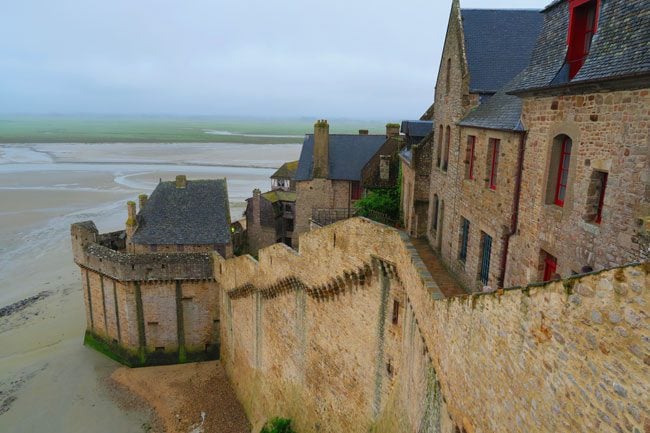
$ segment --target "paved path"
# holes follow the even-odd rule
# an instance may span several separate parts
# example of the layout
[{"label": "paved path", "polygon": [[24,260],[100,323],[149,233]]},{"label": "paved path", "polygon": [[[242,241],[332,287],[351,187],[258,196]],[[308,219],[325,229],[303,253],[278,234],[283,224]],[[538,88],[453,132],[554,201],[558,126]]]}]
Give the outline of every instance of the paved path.
[{"label": "paved path", "polygon": [[431,275],[445,297],[463,295],[467,293],[450,273],[446,269],[442,264],[438,256],[430,246],[425,238],[410,238],[411,242],[417,251],[420,257],[426,266]]}]

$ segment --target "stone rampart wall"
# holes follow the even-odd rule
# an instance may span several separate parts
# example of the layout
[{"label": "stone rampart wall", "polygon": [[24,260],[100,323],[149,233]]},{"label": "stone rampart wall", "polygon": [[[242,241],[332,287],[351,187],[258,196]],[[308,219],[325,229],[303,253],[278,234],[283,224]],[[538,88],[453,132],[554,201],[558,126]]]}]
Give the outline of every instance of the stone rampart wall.
[{"label": "stone rampart wall", "polygon": [[646,309],[649,298],[648,265],[630,266],[544,285],[444,299],[409,242],[399,231],[356,217],[301,236],[299,253],[279,244],[259,251],[259,262],[245,256],[225,261],[215,258],[215,274],[222,285],[222,359],[235,388],[254,423],[278,414],[295,418],[299,431],[393,432],[414,431],[450,433],[461,427],[470,432],[643,431],[648,415],[650,347],[647,334],[650,324]]}]

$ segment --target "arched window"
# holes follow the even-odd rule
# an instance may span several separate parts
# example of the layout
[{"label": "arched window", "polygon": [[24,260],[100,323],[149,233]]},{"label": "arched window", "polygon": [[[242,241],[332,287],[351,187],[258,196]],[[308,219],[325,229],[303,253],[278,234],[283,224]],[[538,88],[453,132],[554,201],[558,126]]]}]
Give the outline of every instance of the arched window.
[{"label": "arched window", "polygon": [[443,163],[442,168],[445,171],[447,171],[449,159],[450,145],[450,126],[446,126],[445,142],[445,146]]},{"label": "arched window", "polygon": [[569,172],[572,150],[572,142],[571,138],[565,135],[560,135],[554,139],[550,160],[546,199],[547,204],[554,204],[563,208],[565,202],[569,181]]}]

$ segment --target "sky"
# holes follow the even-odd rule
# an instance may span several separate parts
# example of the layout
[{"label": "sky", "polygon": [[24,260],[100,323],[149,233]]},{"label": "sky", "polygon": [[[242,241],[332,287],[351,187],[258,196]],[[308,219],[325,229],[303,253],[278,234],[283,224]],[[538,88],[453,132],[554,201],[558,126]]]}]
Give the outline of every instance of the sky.
[{"label": "sky", "polygon": [[[418,118],[433,101],[433,91],[452,0],[321,0],[4,0],[0,15],[0,114],[179,115],[377,119]],[[551,0],[460,0],[463,8],[542,8]]]}]

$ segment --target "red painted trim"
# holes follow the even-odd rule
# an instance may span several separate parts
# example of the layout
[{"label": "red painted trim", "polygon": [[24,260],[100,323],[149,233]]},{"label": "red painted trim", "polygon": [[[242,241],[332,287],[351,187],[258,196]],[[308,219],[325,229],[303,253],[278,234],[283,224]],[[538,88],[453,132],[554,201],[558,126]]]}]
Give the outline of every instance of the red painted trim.
[{"label": "red painted trim", "polygon": [[556,274],[557,266],[557,259],[549,254],[547,252],[544,262],[545,264],[543,280],[544,282],[552,280],[554,275]]},{"label": "red painted trim", "polygon": [[489,188],[496,191],[496,171],[498,167],[498,156],[500,141],[499,139],[490,139],[492,142],[492,155],[491,168],[489,184]]}]

